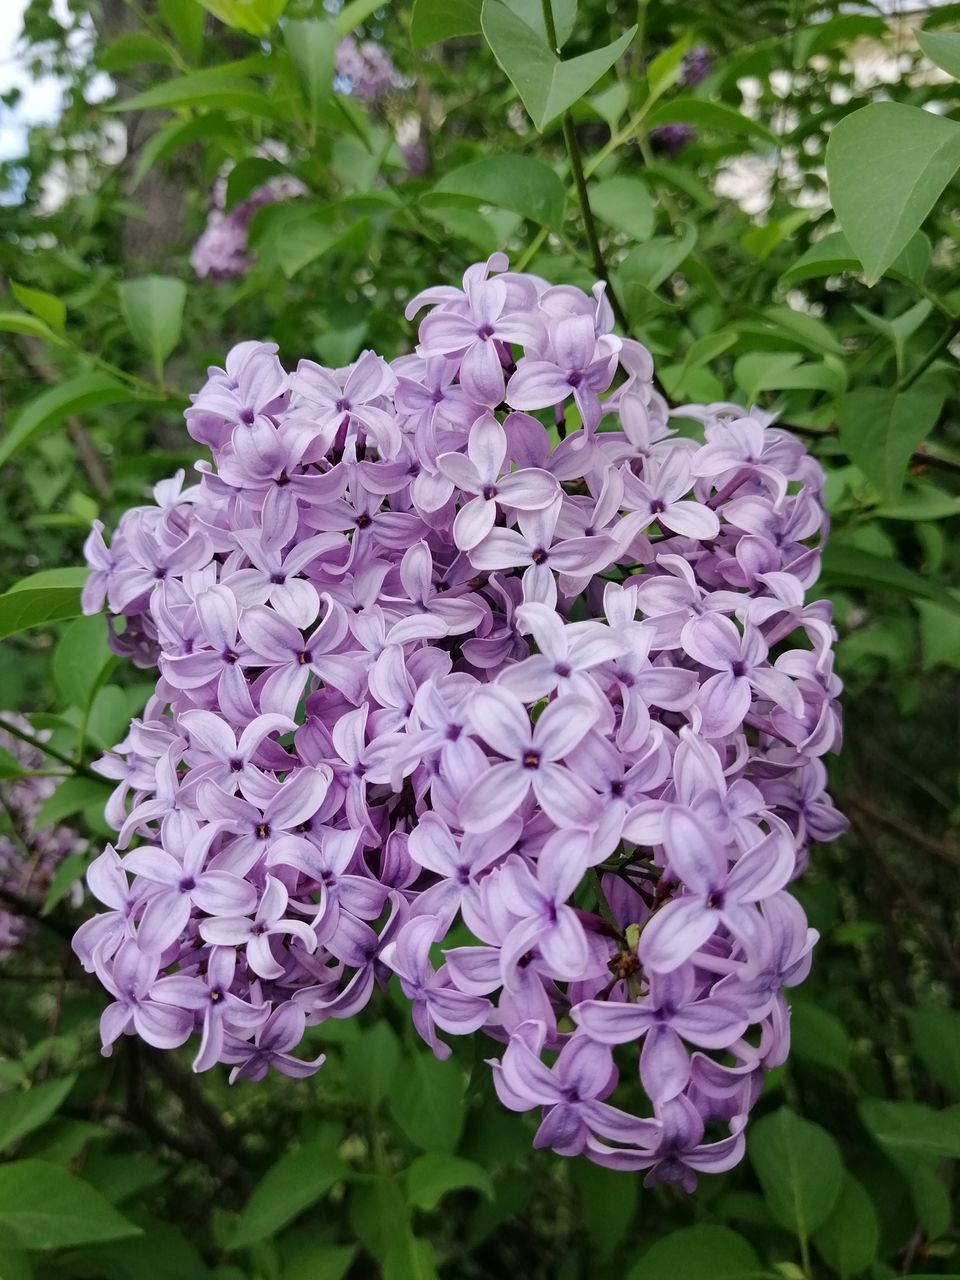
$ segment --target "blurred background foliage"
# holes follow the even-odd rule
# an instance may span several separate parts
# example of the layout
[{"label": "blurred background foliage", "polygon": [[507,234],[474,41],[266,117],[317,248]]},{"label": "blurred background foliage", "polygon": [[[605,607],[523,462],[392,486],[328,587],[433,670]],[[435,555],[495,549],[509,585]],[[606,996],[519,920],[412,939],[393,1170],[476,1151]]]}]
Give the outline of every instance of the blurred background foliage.
[{"label": "blurred background foliage", "polygon": [[[163,477],[196,460],[181,418],[188,393],[237,340],[273,339],[287,365],[304,356],[340,366],[371,345],[389,357],[412,346],[404,300],[497,249],[548,279],[590,285],[597,271],[571,184],[561,129],[503,36],[503,13],[543,26],[529,0],[399,0],[389,8],[355,0],[342,9],[305,0],[29,0],[17,55],[34,78],[57,76],[64,95],[56,123],[30,128],[23,156],[0,163],[0,504],[0,683],[7,734],[0,756],[0,1280],[46,1277],[253,1280],[588,1278],[712,1280],[959,1274],[954,1160],[960,1156],[958,736],[960,393],[955,360],[960,294],[957,4],[927,8],[802,0],[554,0],[566,61],[637,31],[588,84],[566,65],[554,77],[586,162],[601,251],[631,332],[649,346],[670,399],[755,401],[801,432],[826,468],[834,535],[818,590],[836,603],[847,742],[831,782],[853,825],[847,838],[817,855],[798,893],[822,937],[812,977],[793,999],[794,1054],[768,1081],[743,1166],[687,1195],[529,1149],[531,1127],[499,1106],[465,1050],[439,1064],[417,1042],[400,1002],[386,994],[359,1024],[327,1023],[313,1033],[330,1058],[316,1079],[229,1086],[219,1073],[193,1078],[188,1055],[158,1054],[129,1040],[103,1061],[95,1032],[103,998],[68,953],[86,860],[109,836],[90,759],[119,740],[151,687],[108,653],[101,619],[75,620],[82,542],[93,517],[110,524]],[[20,733],[47,735],[45,758],[25,750]],[[353,63],[337,46],[353,34]]]}]

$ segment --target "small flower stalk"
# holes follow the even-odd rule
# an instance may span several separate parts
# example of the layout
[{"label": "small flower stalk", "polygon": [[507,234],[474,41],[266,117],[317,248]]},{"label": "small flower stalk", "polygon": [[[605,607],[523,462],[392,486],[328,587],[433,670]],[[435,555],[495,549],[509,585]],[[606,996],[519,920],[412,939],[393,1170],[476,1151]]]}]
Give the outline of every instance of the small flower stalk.
[{"label": "small flower stalk", "polygon": [[388,363],[369,350],[347,369],[283,368],[272,345],[246,341],[213,370],[186,413],[188,432],[213,458],[157,488],[155,505],[128,511],[108,542],[98,524],[88,539],[87,612],[109,608],[117,648],[159,671],[154,697],[99,769],[117,783],[107,814],[119,835],[93,863],[87,883],[105,909],[81,926],[74,949],[113,997],[101,1021],[104,1053],[125,1033],[170,1050],[195,1037],[197,1071],[227,1062],[233,1079],[314,1072],[324,1059],[298,1049],[308,1028],[358,1014],[395,975],[420,1036],[442,1058],[452,1037],[483,1032],[498,1049],[490,1064],[503,1106],[540,1115],[534,1145],[692,1188],[699,1174],[727,1170],[743,1156],[745,1123],[765,1076],[789,1051],[789,1012],[782,992],[805,978],[816,936],[788,887],[805,866],[811,842],[834,839],[846,826],[827,796],[824,757],[841,743],[829,604],[810,598],[827,532],[819,464],[763,411],[723,403],[670,409],[654,386],[652,358],[639,343],[616,335],[607,297],[510,271],[499,253],[467,270],[461,285],[426,289],[406,309],[420,324],[416,352]]}]

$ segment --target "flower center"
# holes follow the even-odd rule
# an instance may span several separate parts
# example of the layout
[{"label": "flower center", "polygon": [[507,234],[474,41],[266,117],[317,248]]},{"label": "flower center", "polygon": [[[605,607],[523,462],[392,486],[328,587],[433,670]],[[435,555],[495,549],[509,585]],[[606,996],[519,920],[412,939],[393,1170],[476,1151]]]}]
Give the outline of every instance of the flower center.
[{"label": "flower center", "polygon": [[538,768],[541,760],[541,756],[539,752],[534,750],[529,750],[524,753],[522,757],[522,765],[525,769],[534,770]]}]

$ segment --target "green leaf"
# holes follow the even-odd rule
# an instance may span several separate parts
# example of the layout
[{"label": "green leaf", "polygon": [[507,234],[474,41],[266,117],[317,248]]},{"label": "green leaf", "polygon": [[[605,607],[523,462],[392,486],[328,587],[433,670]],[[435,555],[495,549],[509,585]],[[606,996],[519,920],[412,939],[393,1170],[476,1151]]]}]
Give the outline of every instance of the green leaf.
[{"label": "green leaf", "polygon": [[782,1108],[756,1122],[748,1141],[748,1152],[769,1207],[779,1222],[804,1242],[829,1217],[839,1196],[843,1177],[843,1168],[839,1151],[834,1140],[826,1130],[786,1109]]},{"label": "green leaf", "polygon": [[854,546],[835,541],[824,549],[822,560],[823,579],[828,585],[858,587],[868,590],[890,591],[910,597],[931,599],[954,612],[960,612],[960,608],[942,586],[909,569],[897,561]]},{"label": "green leaf", "polygon": [[929,316],[934,306],[928,299],[922,299],[893,319],[874,314],[854,303],[854,309],[871,327],[888,338],[894,348],[898,378],[902,377],[905,371],[904,364],[907,344],[909,340]]},{"label": "green leaf", "polygon": [[[859,1113],[865,1128],[908,1182],[917,1215],[929,1238],[934,1239],[944,1233],[951,1221],[951,1201],[947,1186],[938,1171],[940,1160],[936,1138],[940,1115],[934,1109],[916,1102],[890,1102],[872,1099],[861,1103]],[[933,1130],[933,1151],[916,1144],[917,1134],[928,1137]],[[956,1109],[951,1109],[955,1124]]]},{"label": "green leaf", "polygon": [[212,112],[204,115],[186,119],[174,118],[152,132],[139,150],[133,172],[132,182],[134,190],[155,166],[192,143],[202,141],[207,144],[218,137],[228,139],[235,137],[235,126],[225,116]]},{"label": "green leaf", "polygon": [[927,58],[955,79],[960,79],[960,33],[932,31],[918,29],[913,32],[918,44]]},{"label": "green leaf", "polygon": [[647,81],[651,100],[656,100],[668,89],[675,85],[679,77],[684,57],[692,42],[692,35],[686,32],[679,39],[656,55],[651,61],[647,69]]},{"label": "green leaf", "polygon": [[225,209],[232,209],[237,203],[246,199],[254,190],[274,177],[285,173],[284,167],[276,161],[265,157],[253,156],[242,160],[231,169],[226,180]]},{"label": "green leaf", "polygon": [[654,291],[680,267],[695,247],[697,235],[695,226],[691,223],[681,223],[679,236],[656,236],[645,243],[634,247],[624,260],[619,269],[629,291],[631,286],[637,285],[648,291]]},{"label": "green leaf", "polygon": [[872,1200],[859,1182],[848,1173],[844,1177],[839,1197],[830,1216],[814,1234],[813,1240],[818,1252],[830,1268],[843,1280],[861,1273],[871,1265],[876,1255],[879,1237],[879,1225]]},{"label": "green leaf", "polygon": [[639,1189],[637,1179],[628,1173],[603,1167],[586,1160],[573,1162],[570,1172],[578,1197],[580,1216],[592,1246],[600,1258],[611,1257],[631,1231],[637,1206]]},{"label": "green leaf", "polygon": [[[537,34],[545,46],[550,46],[544,19],[542,0],[503,0],[509,9]],[[562,49],[572,33],[577,15],[577,0],[550,0],[558,49]]]},{"label": "green leaf", "polygon": [[105,669],[113,659],[107,641],[107,628],[101,616],[77,618],[66,628],[53,654],[52,671],[55,685],[65,705],[85,709],[99,684]]},{"label": "green leaf", "polygon": [[709,129],[757,138],[770,145],[777,145],[777,139],[764,124],[742,114],[732,107],[724,104],[691,97],[678,97],[662,103],[648,116],[646,123],[648,129],[670,123],[687,123]]},{"label": "green leaf", "polygon": [[416,1159],[410,1167],[406,1175],[408,1202],[415,1207],[427,1211],[435,1209],[444,1195],[450,1191],[471,1188],[479,1191],[491,1201],[495,1198],[494,1188],[489,1174],[476,1162],[451,1155],[425,1154]]},{"label": "green leaf", "polygon": [[383,1280],[439,1280],[433,1246],[428,1240],[415,1238],[411,1233],[407,1232],[402,1235],[401,1239],[392,1245],[384,1258],[382,1276]]},{"label": "green leaf", "polygon": [[945,398],[945,387],[938,381],[918,383],[901,394],[884,388],[856,388],[846,395],[840,405],[837,418],[840,441],[848,455],[886,500],[896,502],[900,495],[912,453],[938,422]]},{"label": "green leaf", "polygon": [[0,312],[0,332],[14,332],[36,337],[60,346],[65,345],[64,339],[52,330],[49,325],[38,317],[27,312]]},{"label": "green leaf", "polygon": [[884,37],[887,31],[887,25],[883,18],[871,15],[847,14],[823,22],[798,28],[794,35],[794,67],[798,69],[804,66],[815,53],[836,49],[846,50],[857,37],[866,36],[876,39]]},{"label": "green leaf", "polygon": [[264,1175],[244,1209],[231,1242],[232,1249],[240,1248],[268,1238],[316,1201],[348,1173],[347,1167],[326,1141],[310,1142],[282,1157]]},{"label": "green leaf", "polygon": [[122,35],[105,48],[97,53],[96,62],[100,69],[109,73],[121,72],[144,64],[155,63],[170,66],[176,66],[176,57],[172,49],[164,40],[145,32],[130,32]]},{"label": "green leaf", "polygon": [[863,265],[868,285],[873,285],[900,254],[921,225],[960,164],[960,123],[918,108],[891,102],[872,103],[842,119],[831,132],[825,156],[831,201],[850,246]]},{"label": "green leaf", "polygon": [[590,205],[595,215],[609,225],[638,241],[647,240],[653,233],[655,222],[655,214],[652,200],[645,184],[638,179],[624,176],[614,176],[591,187],[589,194]]},{"label": "green leaf", "polygon": [[254,36],[261,37],[268,35],[286,9],[288,0],[199,0],[203,7],[227,26]]},{"label": "green leaf", "polygon": [[350,1226],[353,1233],[361,1243],[378,1261],[382,1261],[395,1242],[409,1228],[409,1215],[405,1198],[395,1177],[386,1174],[373,1177],[368,1181],[351,1184],[348,1208]]},{"label": "green leaf", "polygon": [[33,1280],[34,1273],[28,1256],[23,1252],[9,1248],[5,1245],[0,1245],[0,1280]]},{"label": "green leaf", "polygon": [[446,39],[477,34],[481,33],[481,18],[482,0],[414,0],[411,22],[411,38],[415,50],[421,50],[432,44]]},{"label": "green leaf", "polygon": [[24,767],[10,752],[3,748],[0,748],[0,779],[20,777],[24,772]]},{"label": "green leaf", "polygon": [[76,617],[81,614],[80,592],[89,570],[81,568],[43,571],[18,582],[0,597],[0,639],[45,623]]},{"label": "green leaf", "polygon": [[26,1249],[45,1250],[118,1239],[139,1234],[139,1229],[120,1215],[107,1200],[81,1179],[56,1165],[37,1160],[20,1160],[0,1166],[0,1231],[9,1232],[11,1239]]},{"label": "green leaf", "polygon": [[501,0],[484,0],[481,17],[483,34],[497,61],[513,84],[538,130],[542,131],[589,91],[600,78],[620,57],[634,38],[636,27],[632,27],[613,43],[566,61],[561,61],[547,46],[540,32],[530,26]]},{"label": "green leaf", "polygon": [[[847,271],[862,272],[862,265],[851,248],[845,235],[838,231],[826,235],[812,245],[782,277],[783,283],[795,283],[805,279],[834,275]],[[884,273],[901,278],[918,285],[922,284],[930,259],[930,241],[924,233],[918,232]]]},{"label": "green leaf", "polygon": [[938,1110],[923,1104],[869,1100],[861,1104],[861,1117],[874,1139],[889,1152],[896,1151],[935,1159],[946,1158],[960,1158],[960,1105]]},{"label": "green leaf", "polygon": [[195,62],[199,60],[203,47],[203,35],[205,15],[197,0],[158,0],[157,7],[165,24],[188,58]]},{"label": "green leaf", "polygon": [[63,301],[54,295],[10,280],[10,289],[17,302],[27,311],[31,313],[55,330],[63,330],[66,318],[66,307]]},{"label": "green leaf", "polygon": [[425,1151],[451,1153],[456,1149],[464,1119],[464,1084],[460,1066],[452,1059],[441,1061],[428,1054],[418,1052],[409,1059],[390,1099],[394,1117],[402,1130],[412,1143]]},{"label": "green leaf", "polygon": [[9,429],[0,440],[0,466],[4,465],[10,458],[44,432],[58,426],[68,418],[102,405],[133,402],[140,398],[130,388],[103,373],[83,373],[47,388],[25,403],[10,424]]},{"label": "green leaf", "polygon": [[112,1203],[119,1204],[145,1190],[161,1184],[170,1175],[170,1171],[158,1161],[146,1155],[119,1153],[98,1150],[87,1154],[83,1168],[85,1179]]},{"label": "green leaf", "polygon": [[841,362],[824,359],[816,362],[802,363],[802,354],[795,352],[751,352],[739,358],[734,364],[734,379],[744,392],[745,402],[755,403],[763,390],[822,389],[836,396],[845,390],[845,371]]},{"label": "green leaf", "polygon": [[391,0],[349,0],[338,13],[333,21],[338,37],[346,36],[375,13],[388,7]]},{"label": "green leaf", "polygon": [[81,776],[66,778],[45,801],[36,816],[35,825],[38,829],[60,823],[63,819],[79,812],[92,804],[105,804],[110,794],[110,787],[108,783]]},{"label": "green leaf", "polygon": [[292,62],[299,86],[311,118],[315,118],[319,104],[332,95],[335,71],[336,53],[339,36],[332,22],[312,20],[296,21],[290,20],[284,23],[283,37]]},{"label": "green leaf", "polygon": [[627,1280],[738,1280],[761,1271],[760,1262],[751,1244],[735,1231],[721,1225],[698,1225],[674,1230],[653,1244],[647,1253],[627,1271]]},{"label": "green leaf", "polygon": [[793,999],[791,1003],[791,1050],[798,1059],[832,1069],[842,1074],[847,1072],[853,1050],[853,1045],[841,1020],[831,1013],[809,1000]]},{"label": "green leaf", "polygon": [[125,112],[169,108],[218,108],[226,110],[234,109],[255,117],[279,118],[281,110],[272,98],[254,81],[235,72],[212,68],[187,73],[155,85],[143,92],[108,104],[103,110],[118,112]]},{"label": "green leaf", "polygon": [[77,1077],[71,1076],[63,1079],[37,1084],[25,1091],[19,1090],[0,1095],[0,1151],[5,1151],[25,1135],[37,1129],[54,1115],[75,1084]]},{"label": "green leaf", "polygon": [[464,197],[500,208],[507,209],[541,225],[557,228],[562,221],[566,190],[556,173],[545,163],[532,157],[516,155],[502,155],[477,161],[449,172],[437,183],[429,195],[433,197],[446,196]]},{"label": "green leaf", "polygon": [[356,1041],[348,1047],[345,1055],[344,1070],[353,1090],[369,1108],[375,1109],[390,1092],[400,1066],[401,1051],[396,1035],[386,1021],[380,1021],[362,1029]]},{"label": "green leaf", "polygon": [[186,286],[183,281],[171,277],[150,276],[140,279],[119,283],[121,305],[131,333],[137,344],[151,359],[158,382],[162,380],[162,371],[164,363],[180,339],[186,295]]},{"label": "green leaf", "polygon": [[343,1280],[350,1268],[357,1253],[357,1245],[338,1245],[308,1241],[286,1263],[283,1270],[283,1280]]}]

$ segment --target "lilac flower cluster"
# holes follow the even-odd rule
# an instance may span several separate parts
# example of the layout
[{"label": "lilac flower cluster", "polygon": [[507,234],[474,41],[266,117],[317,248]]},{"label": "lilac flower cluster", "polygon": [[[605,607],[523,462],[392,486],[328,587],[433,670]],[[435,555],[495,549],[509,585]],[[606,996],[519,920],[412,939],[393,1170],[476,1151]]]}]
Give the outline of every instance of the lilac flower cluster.
[{"label": "lilac flower cluster", "polygon": [[[0,818],[8,831],[0,830],[0,959],[7,957],[23,942],[31,927],[30,911],[38,911],[62,859],[81,850],[85,843],[76,831],[66,827],[36,824],[41,808],[57,786],[57,779],[49,776],[28,776],[44,770],[46,762],[42,752],[10,733],[0,730],[0,747],[17,761],[27,775],[0,782]],[[4,720],[23,731],[34,732],[29,723],[12,713],[4,713]]]},{"label": "lilac flower cluster", "polygon": [[226,197],[226,179],[221,175],[214,187],[214,197],[207,224],[191,251],[191,264],[198,277],[219,280],[244,277],[252,265],[252,258],[247,247],[250,222],[257,211],[267,205],[285,202],[307,194],[307,188],[297,179],[288,175],[278,175],[257,188],[244,200],[237,202],[229,211],[225,209]]},{"label": "lilac flower cluster", "polygon": [[336,73],[335,86],[339,91],[365,102],[372,102],[390,92],[397,84],[398,74],[390,55],[382,45],[372,40],[359,42],[352,36],[346,36],[339,42],[336,52]]},{"label": "lilac flower cluster", "polygon": [[431,287],[409,303],[407,317],[421,316],[417,352],[388,363],[369,350],[343,370],[303,360],[290,375],[265,342],[236,346],[186,410],[189,433],[214,454],[188,489],[181,475],[157,488],[156,505],[126,512],[108,546],[98,524],[86,544],[91,571],[83,604],[123,618],[116,646],[160,670],[154,698],[101,770],[118,784],[107,813],[120,835],[92,865],[88,885],[107,909],[80,928],[75,950],[114,996],[101,1025],[105,1053],[124,1032],[173,1048],[200,1031],[197,1071],[227,1061],[235,1078],[316,1070],[293,1053],[308,1027],[355,1014],[396,974],[418,1031],[439,1058],[451,1052],[443,1037],[483,1031],[506,1048],[492,1065],[499,1098],[508,1109],[542,1112],[535,1144],[691,1186],[698,1171],[727,1169],[742,1155],[744,1122],[767,1069],[787,1054],[789,1015],[781,990],[804,978],[815,936],[786,887],[804,866],[810,841],[834,838],[845,826],[826,794],[822,757],[840,743],[829,604],[808,601],[826,532],[820,465],[762,413],[722,403],[671,410],[654,387],[652,359],[640,343],[616,336],[602,285],[591,294],[511,271],[500,253],[466,271],[462,287]]}]

